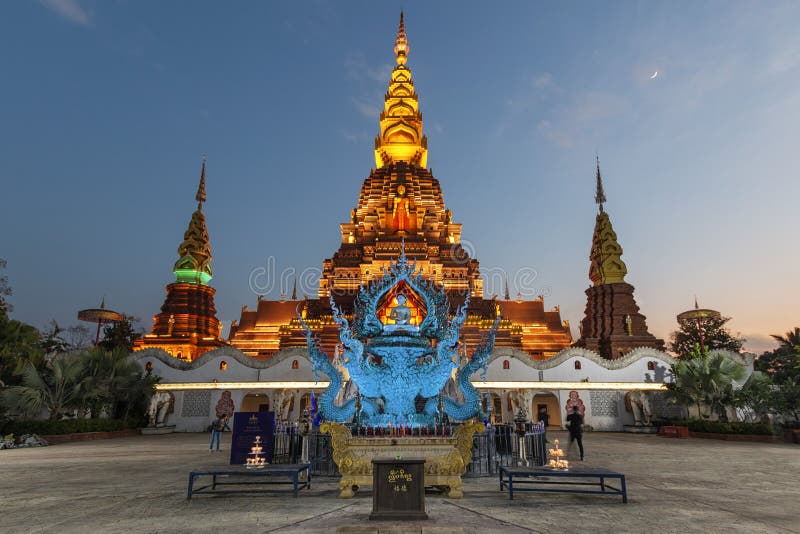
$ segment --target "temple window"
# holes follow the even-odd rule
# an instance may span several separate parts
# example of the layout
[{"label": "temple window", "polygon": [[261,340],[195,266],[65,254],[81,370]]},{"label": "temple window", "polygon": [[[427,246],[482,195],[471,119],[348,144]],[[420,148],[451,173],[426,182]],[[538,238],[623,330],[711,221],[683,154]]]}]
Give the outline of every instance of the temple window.
[{"label": "temple window", "polygon": [[221,361],[219,365],[219,369],[224,372],[225,371],[227,370],[228,365],[226,361],[224,360],[222,361]]},{"label": "temple window", "polygon": [[577,370],[581,370],[582,366],[581,362],[577,360],[574,363],[574,368]]},{"label": "temple window", "polygon": [[647,364],[647,369],[653,371],[651,370],[655,370],[655,362],[653,361],[648,361]]},{"label": "temple window", "polygon": [[145,369],[147,372],[151,372],[153,368],[153,365],[151,361],[147,361],[149,362],[146,362]]},{"label": "temple window", "polygon": [[293,360],[291,365],[291,369],[295,370],[299,368],[299,364],[298,360]]},{"label": "temple window", "polygon": [[510,364],[509,360],[504,360],[503,363],[503,369],[505,370],[509,370],[510,368]]}]

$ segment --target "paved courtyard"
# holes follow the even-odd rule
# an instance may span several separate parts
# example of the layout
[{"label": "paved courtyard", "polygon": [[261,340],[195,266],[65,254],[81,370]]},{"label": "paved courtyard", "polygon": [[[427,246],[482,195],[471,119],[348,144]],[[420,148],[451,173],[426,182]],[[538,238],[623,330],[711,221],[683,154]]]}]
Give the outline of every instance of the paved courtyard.
[{"label": "paved courtyard", "polygon": [[206,434],[180,434],[136,437],[65,444],[43,448],[0,451],[0,532],[282,532],[313,533],[422,532],[426,533],[541,532],[800,532],[800,446],[784,444],[742,443],[695,439],[677,439],[608,433],[586,434],[586,465],[606,467],[626,473],[630,503],[624,505],[619,497],[524,493],[509,501],[492,478],[467,479],[464,485],[465,499],[456,500],[434,495],[426,496],[430,520],[409,524],[368,521],[372,500],[368,489],[352,500],[338,500],[336,479],[315,477],[313,487],[296,499],[286,495],[200,495],[186,501],[187,473],[194,468],[226,465],[227,452],[208,454]]}]

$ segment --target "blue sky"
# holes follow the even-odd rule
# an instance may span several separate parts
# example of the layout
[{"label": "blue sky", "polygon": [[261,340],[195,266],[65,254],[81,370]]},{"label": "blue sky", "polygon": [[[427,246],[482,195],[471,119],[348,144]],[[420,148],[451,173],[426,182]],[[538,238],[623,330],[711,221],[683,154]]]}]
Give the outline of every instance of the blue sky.
[{"label": "blue sky", "polygon": [[[800,152],[797,147],[800,118],[800,4],[793,2],[505,2],[403,2],[411,51],[409,54],[429,142],[429,163],[470,246],[487,272],[502,268],[512,277],[536,272],[525,286],[572,321],[574,336],[585,305],[590,242],[594,220],[594,156],[599,152],[611,218],[619,237],[639,304],[654,334],[665,337],[694,299],[733,317],[732,328],[751,340],[749,349],[762,350],[769,335],[797,327]],[[0,257],[7,259],[15,317],[42,327],[51,319],[73,325],[77,309],[95,306],[104,294],[110,307],[142,318],[146,327],[160,308],[178,246],[192,212],[202,153],[208,156],[207,217],[212,240],[218,317],[227,323],[258,298],[249,285],[250,274],[274,257],[277,270],[317,268],[339,246],[338,222],[345,221],[374,162],[372,144],[392,62],[399,2],[254,2],[43,0],[0,5],[0,182],[2,186]]]}]

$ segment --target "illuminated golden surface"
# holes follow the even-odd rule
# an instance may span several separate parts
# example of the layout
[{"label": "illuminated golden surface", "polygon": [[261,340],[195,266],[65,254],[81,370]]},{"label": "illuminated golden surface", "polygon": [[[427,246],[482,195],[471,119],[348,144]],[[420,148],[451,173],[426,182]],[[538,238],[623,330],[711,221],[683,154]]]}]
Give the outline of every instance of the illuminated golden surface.
[{"label": "illuminated golden surface", "polygon": [[375,160],[377,169],[393,162],[404,161],[423,167],[427,167],[427,138],[422,132],[422,116],[419,110],[418,96],[415,91],[411,71],[405,66],[410,48],[406,36],[402,13],[395,48],[397,65],[392,72],[388,91],[385,97],[384,109],[380,117],[380,133],[375,139]]}]

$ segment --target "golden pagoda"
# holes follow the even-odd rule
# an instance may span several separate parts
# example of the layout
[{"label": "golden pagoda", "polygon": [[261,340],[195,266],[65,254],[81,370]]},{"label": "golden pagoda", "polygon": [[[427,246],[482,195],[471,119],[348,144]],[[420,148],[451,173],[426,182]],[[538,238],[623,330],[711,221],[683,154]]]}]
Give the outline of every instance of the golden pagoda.
[{"label": "golden pagoda", "polygon": [[[379,133],[375,139],[375,167],[363,182],[357,203],[348,221],[340,224],[341,243],[334,256],[324,261],[317,294],[312,298],[273,301],[259,298],[256,309],[242,308],[240,320],[232,325],[229,343],[252,357],[268,358],[277,351],[293,347],[306,347],[306,341],[296,316],[298,308],[320,339],[323,347],[332,353],[338,341],[338,327],[333,322],[329,302],[331,295],[345,313],[352,313],[354,297],[361,286],[381,276],[391,260],[399,258],[402,246],[409,260],[415,261],[421,274],[446,288],[452,310],[463,302],[468,291],[470,299],[467,322],[462,330],[462,341],[469,346],[479,342],[492,323],[499,305],[504,317],[494,345],[524,349],[533,359],[545,359],[570,346],[572,340],[568,322],[561,320],[559,309],[545,310],[542,297],[533,301],[513,300],[484,299],[478,260],[470,257],[461,244],[461,224],[453,222],[452,212],[445,205],[440,184],[427,167],[427,139],[422,130],[422,117],[411,71],[406,64],[410,50],[402,12],[394,48],[396,64],[392,72],[379,121]],[[412,298],[407,304],[416,312]]]},{"label": "golden pagoda", "polygon": [[206,161],[203,157],[200,181],[196,195],[198,206],[193,214],[178,250],[178,259],[172,268],[177,281],[166,286],[166,298],[160,313],[154,316],[152,331],[135,342],[134,350],[149,348],[161,348],[176,358],[191,361],[208,351],[226,344],[220,337],[220,323],[216,316],[214,301],[215,290],[207,284],[212,279],[210,240],[202,208],[206,198],[205,184],[206,180]]},{"label": "golden pagoda", "polygon": [[656,338],[648,331],[645,316],[641,314],[633,294],[635,288],[626,282],[627,268],[621,257],[623,253],[610,219],[602,206],[606,201],[599,164],[599,158],[596,158],[596,191],[595,200],[599,207],[591,245],[589,277],[593,285],[586,290],[587,302],[584,318],[581,323],[581,336],[575,345],[595,351],[607,359],[617,359],[634,349],[640,347],[652,347],[663,351],[664,341]]}]

